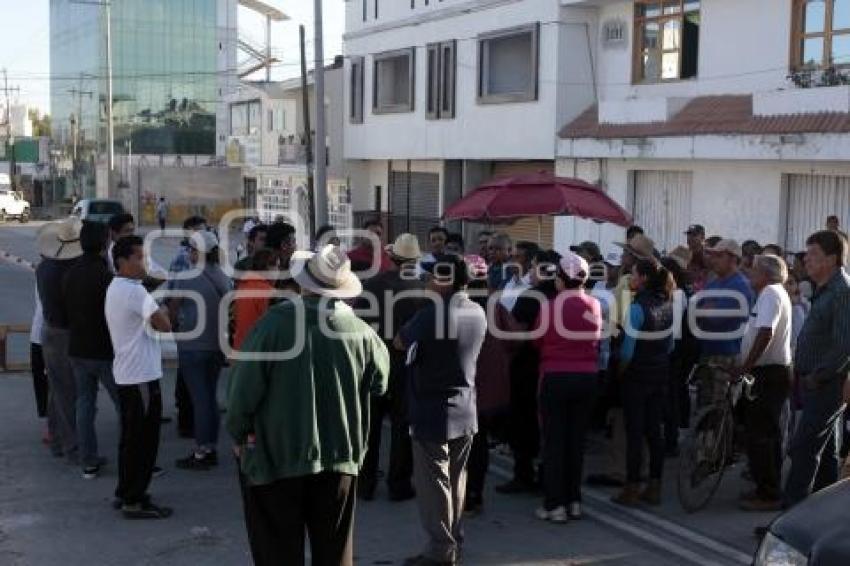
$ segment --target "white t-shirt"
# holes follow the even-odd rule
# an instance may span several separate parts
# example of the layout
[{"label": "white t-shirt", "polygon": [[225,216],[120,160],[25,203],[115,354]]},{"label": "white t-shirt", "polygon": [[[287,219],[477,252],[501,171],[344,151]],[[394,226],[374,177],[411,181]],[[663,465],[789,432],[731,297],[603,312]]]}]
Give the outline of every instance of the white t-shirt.
[{"label": "white t-shirt", "polygon": [[132,385],[154,381],[162,377],[161,348],[160,343],[146,332],[146,323],[159,307],[153,298],[142,285],[140,281],[116,276],[108,287],[105,304],[105,314],[113,346],[114,354],[113,370],[115,382],[120,385]]},{"label": "white t-shirt", "polygon": [[742,342],[741,355],[742,361],[745,361],[760,329],[771,328],[774,332],[771,340],[761,357],[756,361],[756,366],[773,365],[790,365],[792,361],[791,341],[792,327],[792,305],[789,297],[782,284],[773,284],[764,288],[759,295],[751,314],[747,330]]}]

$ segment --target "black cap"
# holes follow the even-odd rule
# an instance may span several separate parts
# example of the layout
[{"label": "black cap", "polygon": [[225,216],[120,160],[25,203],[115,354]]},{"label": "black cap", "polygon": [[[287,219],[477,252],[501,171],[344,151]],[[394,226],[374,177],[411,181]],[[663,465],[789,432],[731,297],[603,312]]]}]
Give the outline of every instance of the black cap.
[{"label": "black cap", "polygon": [[585,241],[575,246],[570,246],[570,251],[589,257],[589,261],[596,261],[602,258],[601,250],[595,242],[589,241]]},{"label": "black cap", "polygon": [[456,290],[466,286],[469,282],[469,269],[463,257],[455,254],[436,254],[433,261],[421,263],[421,267],[424,271],[433,275],[437,278],[444,279],[451,279]]},{"label": "black cap", "polygon": [[696,234],[700,235],[704,237],[706,233],[704,226],[698,224],[694,224],[689,226],[685,233],[686,234]]}]

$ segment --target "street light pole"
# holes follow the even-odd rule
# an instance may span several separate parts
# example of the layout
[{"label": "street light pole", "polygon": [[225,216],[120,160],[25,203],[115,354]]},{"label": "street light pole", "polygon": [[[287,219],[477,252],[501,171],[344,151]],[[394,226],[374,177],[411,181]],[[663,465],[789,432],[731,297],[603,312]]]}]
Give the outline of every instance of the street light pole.
[{"label": "street light pole", "polygon": [[315,220],[317,228],[327,224],[328,212],[327,177],[327,149],[324,68],[323,41],[322,0],[314,0],[314,13],[315,35],[314,40],[315,56],[314,79],[315,83],[316,113],[315,166]]}]

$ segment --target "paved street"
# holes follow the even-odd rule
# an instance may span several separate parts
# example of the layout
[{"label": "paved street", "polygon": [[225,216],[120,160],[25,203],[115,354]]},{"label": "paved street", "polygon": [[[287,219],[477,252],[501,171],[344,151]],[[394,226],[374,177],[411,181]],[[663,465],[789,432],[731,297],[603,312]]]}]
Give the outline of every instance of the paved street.
[{"label": "paved street", "polygon": [[[249,561],[235,471],[227,457],[217,470],[205,474],[175,470],[174,460],[189,451],[189,441],[178,439],[174,425],[165,425],[159,463],[169,472],[154,482],[153,496],[176,509],[174,518],[161,522],[125,522],[109,506],[115,479],[117,418],[103,394],[98,424],[105,455],[111,460],[105,474],[95,481],[82,480],[79,471],[53,459],[40,441],[42,425],[36,419],[31,384],[26,374],[0,374],[0,414],[4,415],[0,444],[0,565],[175,564],[247,565]],[[664,504],[659,510],[628,510],[608,504],[609,491],[586,490],[587,520],[562,526],[543,525],[532,516],[537,498],[486,495],[485,514],[468,522],[465,556],[466,564],[610,564],[660,566],[682,564],[719,565],[748,564],[755,546],[751,528],[769,521],[771,515],[745,514],[735,508],[736,495],[747,486],[740,478],[741,466],[732,467],[709,509],[691,516],[682,511],[675,497],[675,460],[669,460]],[[358,504],[355,549],[359,564],[393,564],[418,551],[423,541],[415,503],[391,504],[382,491],[375,502]],[[0,259],[0,323],[29,322],[31,316],[33,277],[30,269]],[[35,225],[0,225],[0,255],[4,251],[35,261]],[[495,454],[489,487],[504,480],[511,465],[506,458]],[[165,380],[166,413],[173,413],[170,397],[173,388],[170,374]],[[596,466],[599,452],[596,440],[591,446],[588,468]],[[166,264],[174,248],[155,251],[156,259]]]}]

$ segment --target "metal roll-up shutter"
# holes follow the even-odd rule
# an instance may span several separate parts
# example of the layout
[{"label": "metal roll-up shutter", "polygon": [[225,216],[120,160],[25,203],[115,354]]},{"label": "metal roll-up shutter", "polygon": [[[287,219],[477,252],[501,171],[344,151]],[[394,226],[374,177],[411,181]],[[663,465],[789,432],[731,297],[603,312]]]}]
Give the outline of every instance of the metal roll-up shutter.
[{"label": "metal roll-up shutter", "polygon": [[[510,235],[513,241],[528,241],[537,243],[542,247],[547,249],[552,248],[554,240],[554,217],[546,216],[540,219],[536,217],[522,218],[509,225],[501,225],[496,227],[498,231],[502,231]],[[505,162],[493,162],[493,178],[541,172],[554,173],[554,163],[549,161],[537,161]]]},{"label": "metal roll-up shutter", "polygon": [[847,231],[847,227],[850,223],[850,177],[844,176],[809,175],[788,175],[786,179],[788,190],[787,226],[785,248],[791,252],[805,251],[805,240],[814,232],[825,229],[827,217],[831,215],[838,216],[842,230]]},{"label": "metal roll-up shutter", "polygon": [[690,223],[693,176],[691,172],[683,171],[634,171],[634,206],[633,210],[634,222],[643,228],[647,236],[654,240],[657,249],[663,253],[671,250],[685,241],[684,233]]},{"label": "metal roll-up shutter", "polygon": [[[393,171],[390,176],[390,239],[394,239],[398,234],[409,232],[417,236],[422,244],[426,243],[429,230],[440,223],[439,201],[440,179],[439,174],[401,171]],[[410,210],[408,216],[408,202]]]}]

